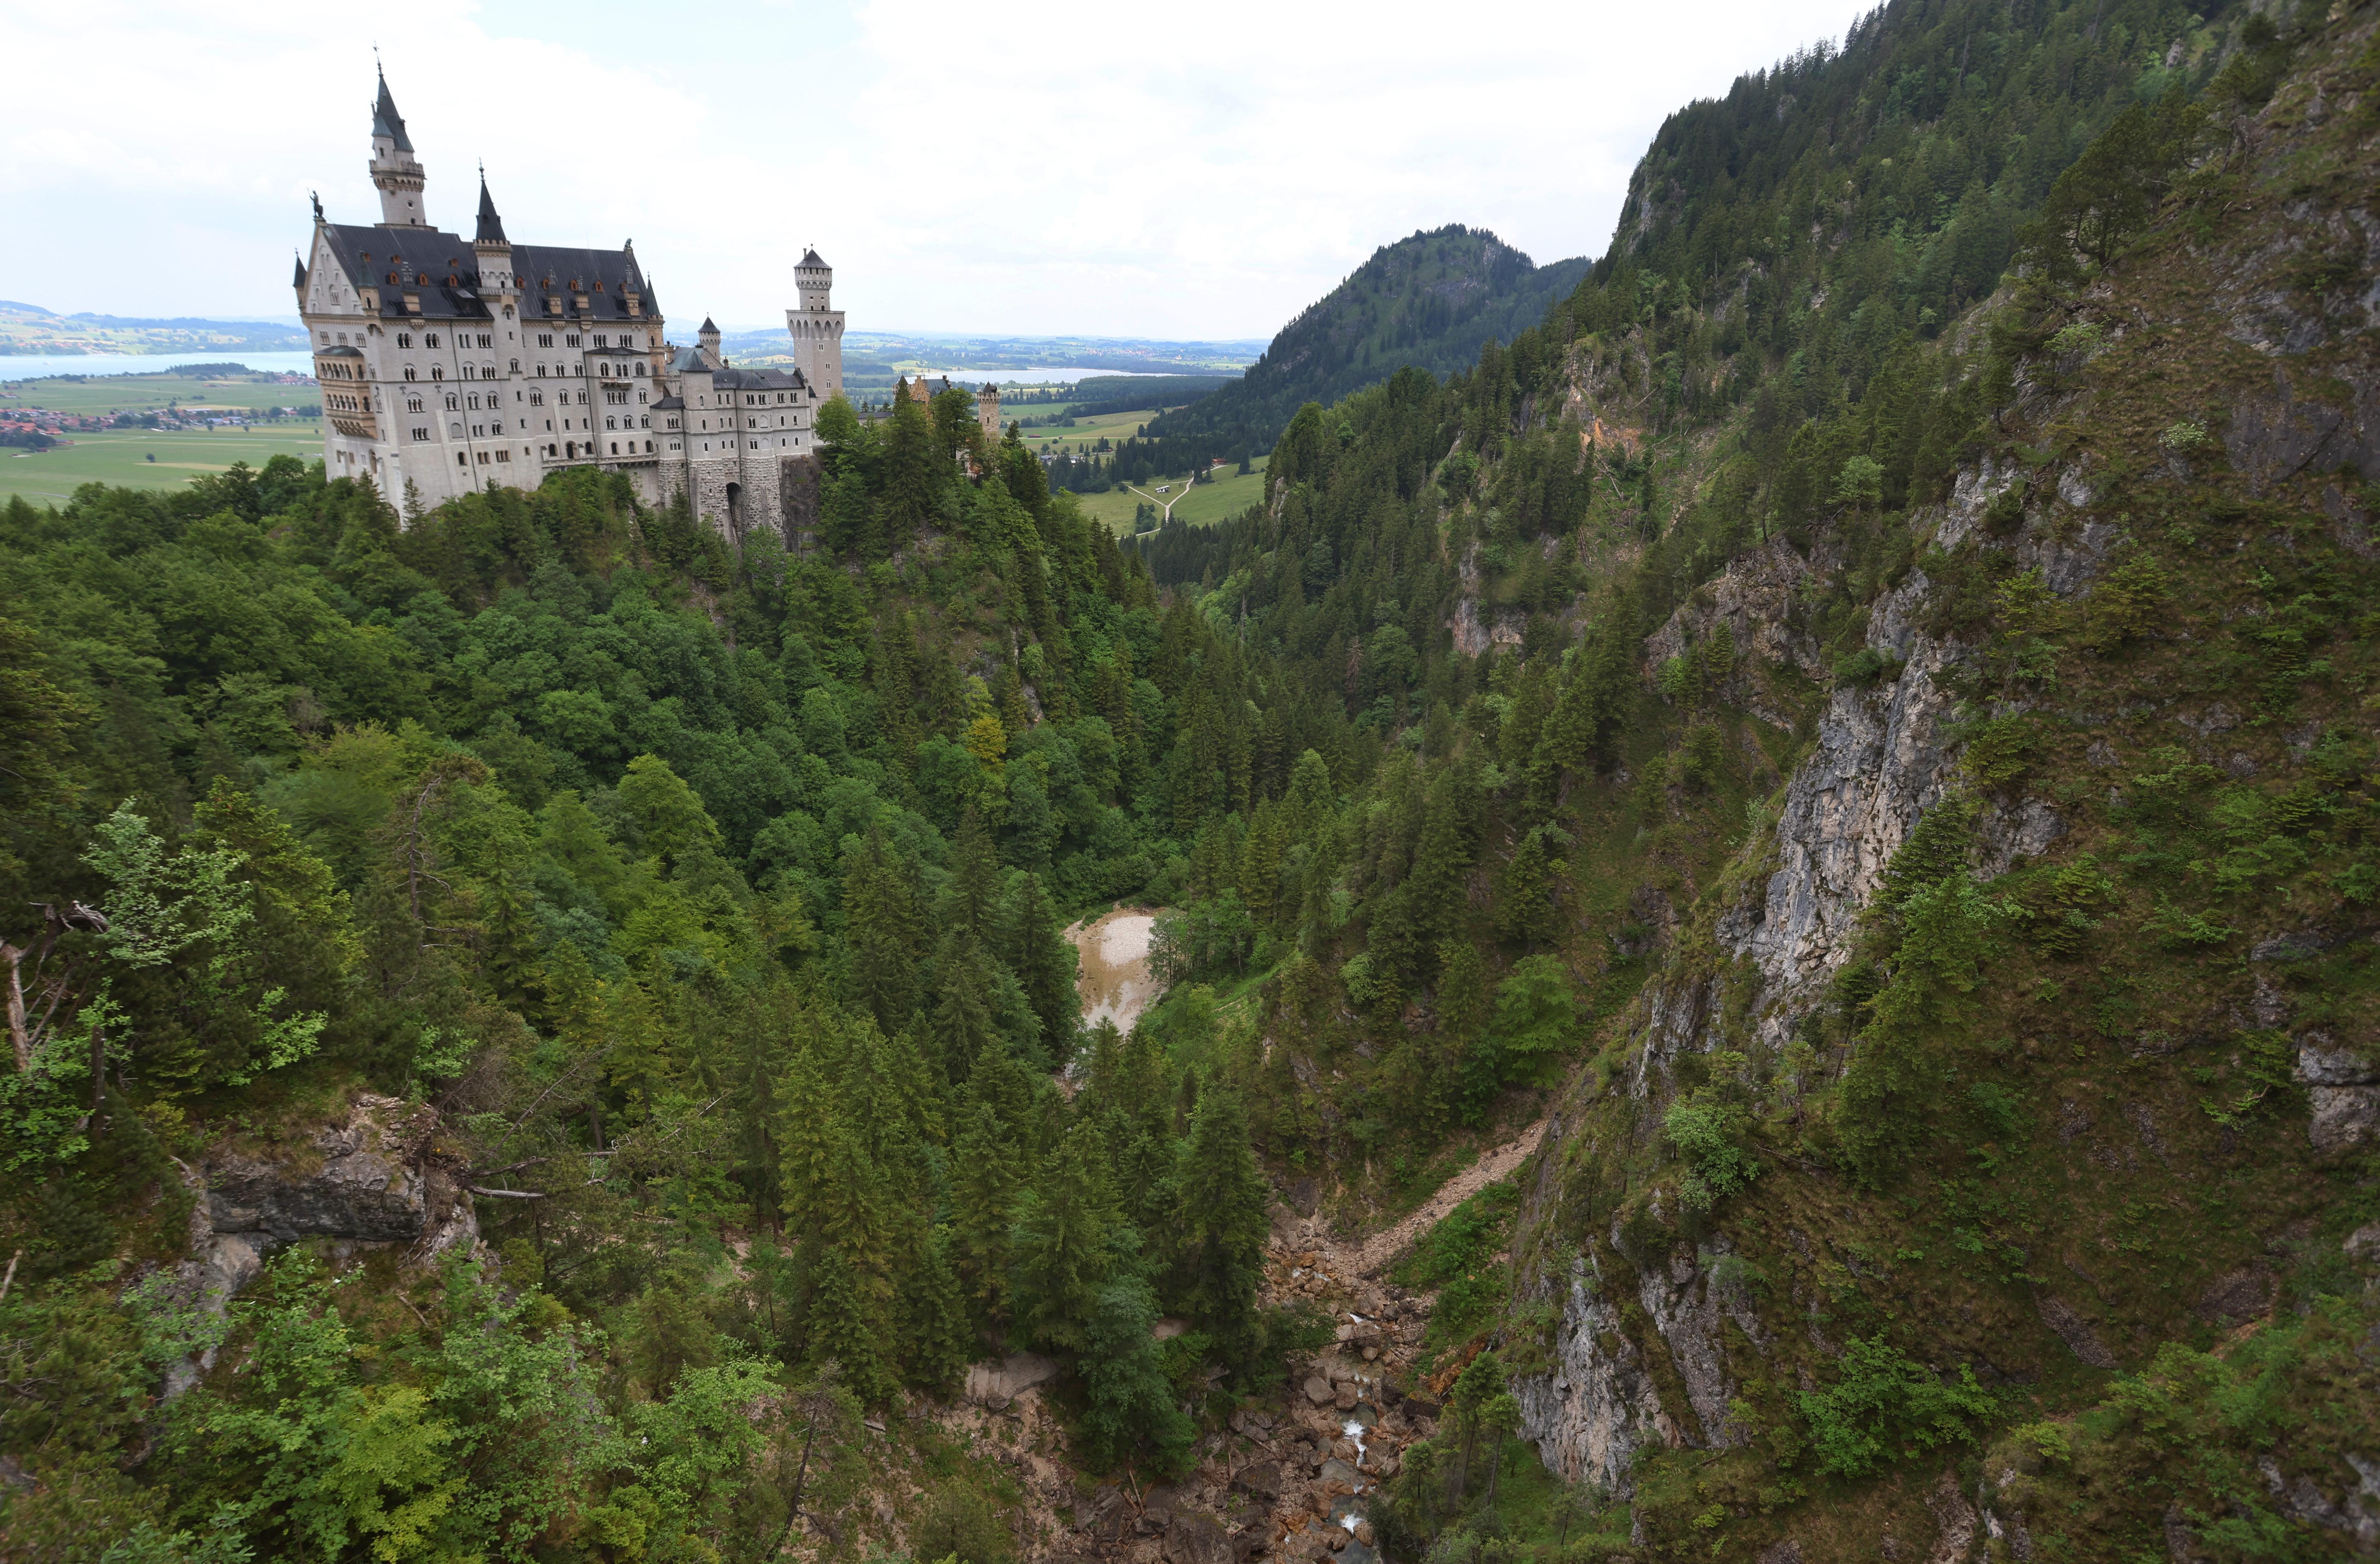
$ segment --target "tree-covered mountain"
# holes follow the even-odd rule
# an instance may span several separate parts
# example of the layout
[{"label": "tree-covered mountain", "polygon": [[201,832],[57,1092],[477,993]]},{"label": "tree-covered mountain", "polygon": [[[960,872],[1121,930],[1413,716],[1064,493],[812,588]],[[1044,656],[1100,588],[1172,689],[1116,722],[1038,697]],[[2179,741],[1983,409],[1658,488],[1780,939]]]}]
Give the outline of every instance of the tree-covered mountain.
[{"label": "tree-covered mountain", "polygon": [[[402,527],[380,495],[295,464],[0,515],[0,952],[22,987],[0,1099],[0,1502],[10,1558],[898,1557],[1389,1559],[2336,1558],[2370,1551],[2380,1178],[2380,796],[2372,224],[2380,25],[2371,7],[2178,6],[2169,0],[1906,0],[1664,127],[1610,252],[1537,319],[1442,378],[1418,368],[1289,414],[1247,514],[1117,545],[953,397],[874,423],[829,409],[815,550],[713,535],[590,474],[459,501]],[[1500,1134],[1540,1134],[1533,1159],[1439,1224],[1400,1274],[1436,1304],[1388,1313],[1314,1234],[1384,1230]],[[1080,1027],[1062,924],[1121,899],[1157,908],[1160,1001],[1127,1037]]]},{"label": "tree-covered mountain", "polygon": [[1160,471],[1187,470],[1194,463],[1267,450],[1298,407],[1309,401],[1332,402],[1409,366],[1440,375],[1470,364],[1485,343],[1508,340],[1571,290],[1587,268],[1583,259],[1540,266],[1486,230],[1451,224],[1383,246],[1337,287],[1286,325],[1242,378],[1154,422],[1147,432],[1160,445]]}]

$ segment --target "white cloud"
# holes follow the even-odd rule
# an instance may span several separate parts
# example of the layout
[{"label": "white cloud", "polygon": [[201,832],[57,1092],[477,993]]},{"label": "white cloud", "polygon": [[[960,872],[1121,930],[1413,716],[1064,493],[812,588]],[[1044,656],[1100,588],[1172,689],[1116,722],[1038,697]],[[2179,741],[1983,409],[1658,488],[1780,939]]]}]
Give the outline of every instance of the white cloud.
[{"label": "white cloud", "polygon": [[0,254],[0,297],[123,314],[287,314],[288,253],[304,236],[310,188],[340,218],[370,222],[377,208],[364,173],[374,27],[443,225],[468,225],[480,158],[515,238],[597,245],[633,236],[674,319],[761,323],[791,300],[790,261],[812,241],[832,261],[854,328],[1221,337],[1268,335],[1387,240],[1451,221],[1486,226],[1543,261],[1604,249],[1631,167],[1663,115],[1852,19],[1842,0],[1682,0],[1665,6],[1283,6],[1229,0],[1199,6],[1008,10],[946,0],[871,0],[844,9],[795,2],[719,13],[600,3],[558,14],[548,5],[441,8],[434,26],[273,0],[231,10],[124,3],[6,9],[0,30],[13,91],[0,130],[0,192],[19,241]]}]

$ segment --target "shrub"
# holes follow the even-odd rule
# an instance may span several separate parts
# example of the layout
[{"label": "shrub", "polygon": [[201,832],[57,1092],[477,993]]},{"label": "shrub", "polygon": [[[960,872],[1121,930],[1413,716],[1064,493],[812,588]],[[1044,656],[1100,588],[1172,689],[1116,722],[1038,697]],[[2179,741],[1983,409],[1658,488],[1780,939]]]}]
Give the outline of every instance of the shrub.
[{"label": "shrub", "polygon": [[1899,677],[1902,663],[1889,654],[1873,647],[1864,647],[1837,661],[1833,671],[1836,683],[1855,687],[1865,687],[1881,683],[1891,683]]},{"label": "shrub", "polygon": [[1822,1474],[1865,1477],[1884,1465],[1954,1442],[1977,1443],[1973,1425],[1990,1420],[1998,1411],[1996,1399],[1976,1381],[1971,1368],[1961,1364],[1955,1381],[1937,1376],[1885,1341],[1847,1339],[1839,1382],[1823,1391],[1798,1393],[1799,1410],[1811,1430]]},{"label": "shrub", "polygon": [[1673,1101],[1664,1116],[1664,1134],[1690,1165],[1681,1185],[1681,1196],[1688,1208],[1701,1212],[1748,1186],[1761,1170],[1759,1162],[1745,1152],[1738,1142],[1751,1122],[1748,1112],[1738,1105],[1704,1099],[1699,1095]]}]

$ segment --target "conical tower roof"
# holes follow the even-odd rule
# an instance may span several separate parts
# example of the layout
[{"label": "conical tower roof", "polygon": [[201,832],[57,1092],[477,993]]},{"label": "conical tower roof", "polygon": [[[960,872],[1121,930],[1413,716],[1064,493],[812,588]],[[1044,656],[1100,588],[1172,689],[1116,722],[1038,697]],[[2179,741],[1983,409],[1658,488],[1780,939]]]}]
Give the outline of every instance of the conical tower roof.
[{"label": "conical tower roof", "polygon": [[480,184],[475,243],[483,244],[510,245],[486,183],[483,167],[480,172]]},{"label": "conical tower roof", "polygon": [[295,271],[292,287],[303,289],[307,281],[307,270],[302,256],[294,256]]},{"label": "conical tower roof", "polygon": [[392,139],[396,151],[411,153],[414,150],[406,129],[405,122],[394,103],[383,71],[379,74],[378,95],[373,113],[372,135],[376,138],[386,136]]}]

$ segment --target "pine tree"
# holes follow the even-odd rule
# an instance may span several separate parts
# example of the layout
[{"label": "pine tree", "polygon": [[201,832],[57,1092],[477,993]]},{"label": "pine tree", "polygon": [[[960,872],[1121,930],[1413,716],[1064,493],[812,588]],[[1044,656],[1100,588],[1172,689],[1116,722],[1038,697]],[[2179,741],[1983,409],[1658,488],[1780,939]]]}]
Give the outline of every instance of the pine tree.
[{"label": "pine tree", "polygon": [[1180,1255],[1175,1268],[1185,1310],[1212,1338],[1225,1362],[1251,1371],[1259,1340],[1256,1316],[1268,1228],[1268,1187],[1255,1158],[1245,1112],[1234,1096],[1211,1090],[1199,1100],[1183,1152],[1172,1234]]},{"label": "pine tree", "polygon": [[957,933],[946,945],[941,959],[937,963],[936,986],[940,992],[931,1012],[930,1033],[942,1077],[955,1086],[966,1084],[975,1073],[978,1059],[999,1040],[987,999],[990,981],[984,956],[970,936]]},{"label": "pine tree", "polygon": [[1115,1257],[1109,1243],[1116,1224],[1102,1165],[1106,1159],[1096,1127],[1079,1121],[1069,1133],[1035,1185],[1018,1202],[1013,1243],[1017,1315],[1029,1340],[1070,1352],[1083,1349],[1097,1296],[1111,1274]]},{"label": "pine tree", "polygon": [[1087,1403],[1081,1425],[1084,1455],[1094,1469],[1107,1469],[1137,1458],[1163,1475],[1175,1475],[1186,1467],[1196,1437],[1196,1426],[1180,1407],[1164,1370],[1161,1352],[1152,1337],[1159,1306],[1147,1282],[1126,1274],[1102,1286],[1093,1302],[1077,1365]]},{"label": "pine tree", "polygon": [[966,1297],[984,1322],[996,1325],[1008,1317],[1010,1298],[1010,1240],[1015,1200],[1026,1179],[1024,1161],[988,1108],[977,1102],[963,1110],[953,1153],[952,1198],[956,1250],[953,1259]]},{"label": "pine tree", "polygon": [[1074,946],[1065,937],[1057,911],[1037,875],[1024,874],[1015,890],[1014,911],[1009,925],[1009,962],[1039,1024],[1048,1065],[1062,1068],[1073,1056],[1082,1007],[1076,986],[1078,957]]},{"label": "pine tree", "polygon": [[917,912],[905,867],[892,858],[879,826],[872,823],[846,868],[843,898],[856,998],[889,1036],[906,1025],[916,1005],[917,965],[921,951]]},{"label": "pine tree", "polygon": [[1503,935],[1530,950],[1555,938],[1557,923],[1552,898],[1554,870],[1546,848],[1543,828],[1525,833],[1504,870],[1498,898],[1498,923]]},{"label": "pine tree", "polygon": [[[988,944],[995,938],[995,922],[1002,893],[1002,876],[996,845],[983,822],[972,797],[963,806],[953,845],[953,869],[949,888],[945,924],[963,930],[979,943]],[[970,682],[979,691],[979,679]]]},{"label": "pine tree", "polygon": [[948,1231],[937,1231],[920,1251],[899,1294],[899,1359],[904,1377],[912,1387],[937,1394],[950,1390],[965,1369],[973,1347],[966,1326],[966,1314],[953,1256],[954,1243]]}]

